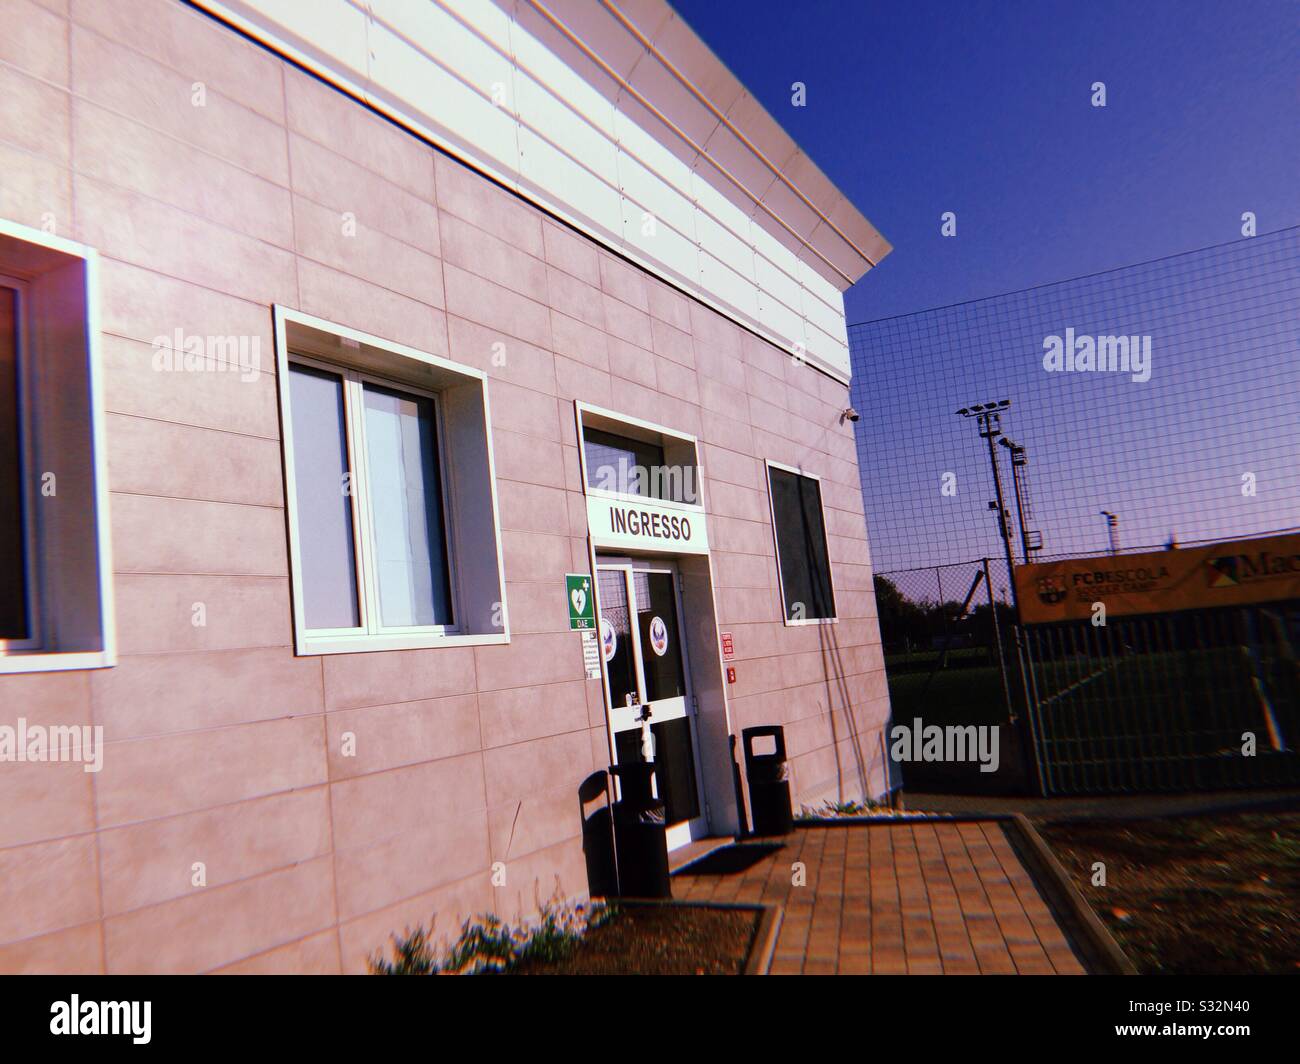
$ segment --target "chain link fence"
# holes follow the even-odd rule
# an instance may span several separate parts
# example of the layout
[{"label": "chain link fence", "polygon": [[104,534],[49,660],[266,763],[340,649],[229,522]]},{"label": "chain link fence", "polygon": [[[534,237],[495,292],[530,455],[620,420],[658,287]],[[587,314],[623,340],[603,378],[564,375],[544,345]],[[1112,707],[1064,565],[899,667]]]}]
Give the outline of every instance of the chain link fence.
[{"label": "chain link fence", "polygon": [[850,326],[859,459],[874,559],[881,570],[876,583],[894,721],[1000,725],[1017,754],[983,777],[966,766],[904,764],[908,788],[1078,794],[1299,784],[1300,680],[1297,676],[1300,601],[1111,618],[1103,628],[1084,622],[1020,626],[1006,554],[1017,564],[1191,546],[1292,530],[1300,512],[1300,226],[1222,245],[934,310]]}]

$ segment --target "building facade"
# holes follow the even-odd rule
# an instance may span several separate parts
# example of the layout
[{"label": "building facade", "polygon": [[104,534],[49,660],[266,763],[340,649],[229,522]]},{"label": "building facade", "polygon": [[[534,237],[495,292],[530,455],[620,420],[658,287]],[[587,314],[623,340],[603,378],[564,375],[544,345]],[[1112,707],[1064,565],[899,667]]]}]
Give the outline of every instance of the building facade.
[{"label": "building facade", "polygon": [[890,248],[662,0],[363,2],[0,0],[0,742],[0,972],[358,972],[394,931],[423,922],[442,935],[476,911],[512,917],[588,892],[580,787],[612,764],[653,755],[677,846],[742,827],[733,768],[743,727],[784,725],[796,806],[884,795],[887,699],[849,400],[842,294]]}]

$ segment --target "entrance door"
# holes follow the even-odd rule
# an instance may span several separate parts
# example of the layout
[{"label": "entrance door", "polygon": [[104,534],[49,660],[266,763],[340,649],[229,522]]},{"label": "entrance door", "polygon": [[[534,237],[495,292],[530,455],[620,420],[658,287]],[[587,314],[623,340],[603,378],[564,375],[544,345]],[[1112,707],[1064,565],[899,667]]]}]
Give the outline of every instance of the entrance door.
[{"label": "entrance door", "polygon": [[[689,685],[689,667],[683,641],[676,569],[671,563],[648,561],[597,561],[597,606],[610,721],[614,733],[615,763],[653,759],[658,797],[665,802],[669,849],[708,833],[700,796],[693,702]],[[643,719],[648,711],[650,744],[647,751]]]}]

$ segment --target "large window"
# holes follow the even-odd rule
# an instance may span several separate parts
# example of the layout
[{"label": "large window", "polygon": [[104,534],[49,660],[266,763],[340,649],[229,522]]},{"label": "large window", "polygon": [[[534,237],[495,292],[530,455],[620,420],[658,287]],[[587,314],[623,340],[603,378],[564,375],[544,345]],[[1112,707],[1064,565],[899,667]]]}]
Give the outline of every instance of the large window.
[{"label": "large window", "polygon": [[285,422],[296,632],[300,654],[408,648],[507,638],[484,379],[473,370],[346,330],[310,327],[315,320],[277,308],[285,352],[281,397]]},{"label": "large window", "polygon": [[768,462],[770,496],[780,582],[786,621],[790,624],[827,621],[835,619],[835,607],[823,513],[820,483],[817,478]]},{"label": "large window", "polygon": [[94,304],[95,258],[91,250],[52,235],[0,220],[0,673],[93,668],[114,664],[111,593],[97,344],[99,333]]}]

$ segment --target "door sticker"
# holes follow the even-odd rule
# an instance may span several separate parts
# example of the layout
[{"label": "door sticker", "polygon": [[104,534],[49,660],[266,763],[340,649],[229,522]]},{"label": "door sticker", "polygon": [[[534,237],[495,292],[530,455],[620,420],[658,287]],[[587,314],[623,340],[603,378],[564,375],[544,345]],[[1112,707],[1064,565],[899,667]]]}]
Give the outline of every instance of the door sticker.
[{"label": "door sticker", "polygon": [[606,664],[613,659],[617,649],[617,635],[612,625],[603,617],[600,621],[601,640],[603,657]]},{"label": "door sticker", "polygon": [[662,618],[656,615],[652,619],[649,626],[649,634],[652,649],[657,656],[663,656],[668,650],[668,634],[666,625]]}]

